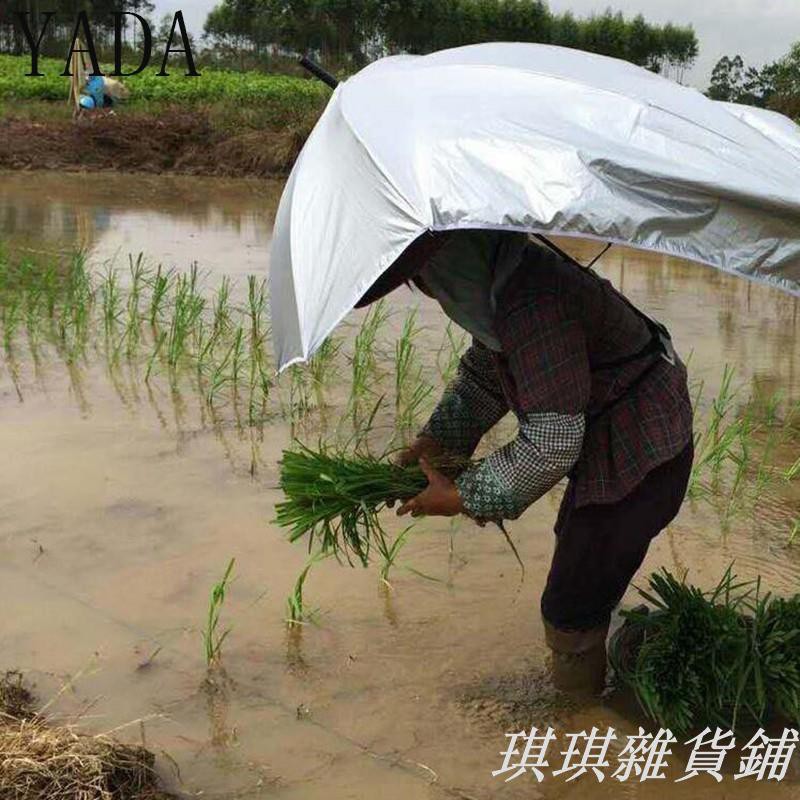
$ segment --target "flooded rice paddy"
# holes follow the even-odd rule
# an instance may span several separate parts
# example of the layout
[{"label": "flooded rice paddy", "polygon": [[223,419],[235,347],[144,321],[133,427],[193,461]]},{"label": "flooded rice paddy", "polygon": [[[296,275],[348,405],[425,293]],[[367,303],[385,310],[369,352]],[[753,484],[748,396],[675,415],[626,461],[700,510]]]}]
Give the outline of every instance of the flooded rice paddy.
[{"label": "flooded rice paddy", "polygon": [[[364,317],[355,313],[338,334],[340,346],[316,372],[292,370],[275,383],[268,363],[254,360],[248,274],[267,277],[270,230],[280,185],[198,179],[0,174],[0,237],[11,258],[84,252],[96,286],[95,313],[100,327],[86,327],[80,349],[59,346],[59,336],[30,323],[21,304],[12,341],[0,353],[0,602],[4,611],[0,669],[18,668],[32,678],[56,717],[145,744],[158,753],[165,782],[176,791],[216,798],[406,798],[662,797],[665,783],[547,777],[541,785],[528,776],[506,783],[490,774],[501,766],[506,732],[551,724],[561,733],[612,726],[621,734],[634,733],[643,720],[629,699],[615,695],[589,704],[567,701],[550,686],[538,600],[549,566],[560,486],[508,527],[526,566],[524,580],[501,535],[463,520],[418,522],[385,584],[377,567],[351,569],[328,560],[313,567],[303,592],[314,621],[287,629],[285,601],[308,557],[302,542],[291,546],[273,522],[279,459],[292,440],[351,435],[383,394],[371,436],[383,446],[399,413],[411,424],[422,422],[455,358],[444,318],[431,303],[405,291],[397,292],[378,331],[358,413],[351,394],[353,342]],[[797,407],[800,400],[799,301],[697,265],[614,248],[603,258],[601,270],[634,301],[667,324],[690,369],[701,433],[721,391],[728,421],[752,413],[754,458],[742,477],[710,464],[698,474],[695,497],[652,547],[639,578],[663,566],[705,586],[713,586],[731,561],[743,579],[762,575],[767,589],[786,594],[800,590],[800,536],[790,542],[800,511],[800,482],[783,476],[800,454]],[[196,353],[208,339],[191,340],[169,365],[172,334],[144,334],[131,346],[126,288],[138,253],[147,275],[157,274],[159,264],[185,274],[197,263],[197,295],[206,294],[210,327],[223,279],[232,279],[229,307],[243,309],[243,344],[236,346],[235,324],[198,369]],[[232,630],[224,644],[223,673],[208,687],[201,634],[211,589],[231,557],[237,560],[221,623]],[[401,409],[395,399],[394,346],[410,307],[419,307],[414,383],[432,388],[419,407]],[[672,797],[794,797],[800,777],[796,764],[782,784],[760,785],[727,777],[719,786],[707,776],[668,786]],[[116,266],[122,299],[114,306],[107,277]],[[572,243],[568,249],[587,260],[597,246]],[[398,534],[405,525],[387,515],[387,529]],[[268,330],[264,307],[258,307],[259,332]],[[725,396],[726,365],[735,372]],[[671,772],[683,773],[680,752]]]}]

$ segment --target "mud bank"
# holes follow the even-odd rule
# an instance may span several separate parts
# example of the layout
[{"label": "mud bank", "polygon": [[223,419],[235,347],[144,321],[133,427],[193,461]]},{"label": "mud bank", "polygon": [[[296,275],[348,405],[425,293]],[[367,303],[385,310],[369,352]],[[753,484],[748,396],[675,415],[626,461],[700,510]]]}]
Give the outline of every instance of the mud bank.
[{"label": "mud bank", "polygon": [[12,116],[0,117],[0,169],[166,173],[234,177],[279,177],[287,174],[305,139],[309,126],[302,124],[288,125],[280,129],[245,129],[225,130],[213,125],[208,113],[203,111],[178,111],[156,115],[137,113],[88,117],[75,122],[68,119],[58,119],[38,121]]}]

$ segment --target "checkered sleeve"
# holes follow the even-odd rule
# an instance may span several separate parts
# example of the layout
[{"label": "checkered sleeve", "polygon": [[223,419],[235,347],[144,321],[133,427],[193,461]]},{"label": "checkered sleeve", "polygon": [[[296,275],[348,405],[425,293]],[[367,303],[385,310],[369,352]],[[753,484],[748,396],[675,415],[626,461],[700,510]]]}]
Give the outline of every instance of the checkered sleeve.
[{"label": "checkered sleeve", "polygon": [[439,441],[449,454],[466,457],[471,456],[483,435],[503,418],[509,409],[500,385],[494,358],[490,350],[474,339],[472,345],[461,358],[456,376],[446,389],[439,403],[421,433]]},{"label": "checkered sleeve", "polygon": [[455,480],[467,514],[479,521],[515,519],[529,506],[562,479],[572,468],[580,455],[585,431],[585,419],[583,414],[564,414],[548,412],[520,414],[518,435],[515,439],[463,473]]}]

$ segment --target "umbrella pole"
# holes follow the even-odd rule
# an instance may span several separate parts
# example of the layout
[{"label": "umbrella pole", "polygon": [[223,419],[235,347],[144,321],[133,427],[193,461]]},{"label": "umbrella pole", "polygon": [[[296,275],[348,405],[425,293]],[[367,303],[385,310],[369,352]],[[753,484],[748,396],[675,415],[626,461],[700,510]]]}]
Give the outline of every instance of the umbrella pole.
[{"label": "umbrella pole", "polygon": [[337,87],[339,82],[336,78],[325,70],[318,64],[306,56],[302,56],[299,60],[300,65],[314,76],[333,89]]}]

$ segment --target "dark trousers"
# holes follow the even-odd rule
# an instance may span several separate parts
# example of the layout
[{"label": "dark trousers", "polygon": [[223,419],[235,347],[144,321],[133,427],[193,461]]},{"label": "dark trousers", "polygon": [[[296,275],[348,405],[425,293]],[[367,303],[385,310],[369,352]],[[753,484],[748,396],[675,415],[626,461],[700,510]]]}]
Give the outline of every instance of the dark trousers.
[{"label": "dark trousers", "polygon": [[576,508],[574,504],[574,484],[570,482],[562,502],[555,527],[556,547],[541,604],[542,616],[553,626],[562,630],[587,630],[607,623],[645,557],[651,540],[671,522],[679,511],[687,489],[693,458],[693,446],[691,441],[679,455],[652,470],[636,488],[619,502],[611,504],[593,504]]}]

